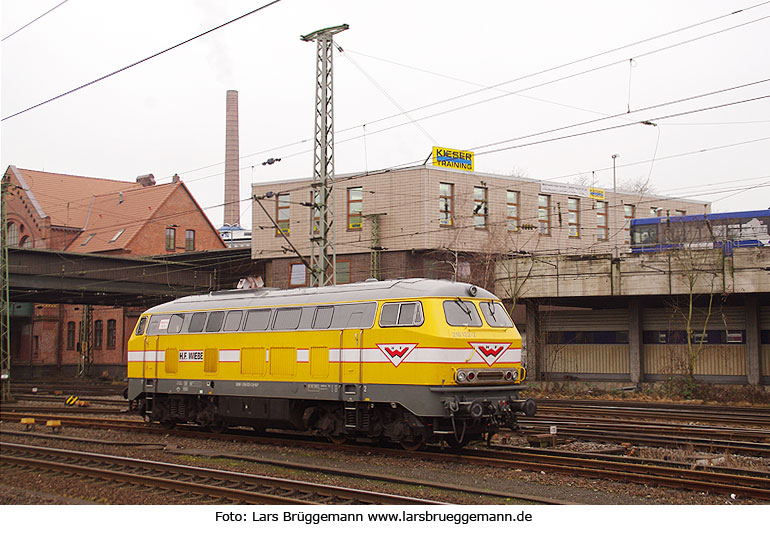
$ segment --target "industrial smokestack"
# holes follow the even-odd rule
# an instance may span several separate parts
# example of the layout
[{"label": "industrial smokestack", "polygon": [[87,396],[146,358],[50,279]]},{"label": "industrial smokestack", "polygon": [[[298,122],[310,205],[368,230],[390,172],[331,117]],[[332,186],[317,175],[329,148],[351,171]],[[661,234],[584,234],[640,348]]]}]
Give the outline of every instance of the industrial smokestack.
[{"label": "industrial smokestack", "polygon": [[224,224],[240,228],[239,199],[239,147],[238,124],[238,92],[234,90],[228,90],[226,96],[226,144],[225,167],[225,187]]}]

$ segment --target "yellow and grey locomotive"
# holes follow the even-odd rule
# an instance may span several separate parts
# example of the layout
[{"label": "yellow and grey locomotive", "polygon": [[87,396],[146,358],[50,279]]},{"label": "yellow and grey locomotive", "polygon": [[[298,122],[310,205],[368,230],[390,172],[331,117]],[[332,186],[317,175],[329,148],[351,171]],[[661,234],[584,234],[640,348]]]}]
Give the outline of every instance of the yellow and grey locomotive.
[{"label": "yellow and grey locomotive", "polygon": [[142,314],[128,345],[128,395],[134,406],[152,420],[168,425],[191,422],[217,429],[233,426],[310,430],[337,442],[346,439],[387,440],[411,447],[443,440],[454,445],[495,432],[499,427],[516,427],[516,412],[535,413],[535,401],[518,399],[525,373],[521,363],[521,338],[500,300],[487,291],[468,284],[427,279],[406,279],[387,281],[371,281],[323,288],[235,290],[183,298],[155,307]]}]

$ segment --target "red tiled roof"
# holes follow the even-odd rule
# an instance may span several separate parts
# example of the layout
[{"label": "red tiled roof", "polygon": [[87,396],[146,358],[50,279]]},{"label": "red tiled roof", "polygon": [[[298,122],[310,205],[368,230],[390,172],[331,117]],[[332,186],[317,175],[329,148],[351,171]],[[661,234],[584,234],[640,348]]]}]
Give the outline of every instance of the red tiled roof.
[{"label": "red tiled roof", "polygon": [[57,226],[64,226],[78,228],[83,228],[87,220],[90,206],[95,195],[102,195],[121,191],[126,192],[144,188],[137,183],[98,178],[85,177],[17,168],[45,214],[51,217],[51,224]]},{"label": "red tiled roof", "polygon": [[102,252],[117,249],[125,249],[134,237],[173,192],[180,187],[182,183],[167,184],[136,188],[94,196],[89,206],[89,213],[85,222],[83,232],[66,250],[75,252]]}]

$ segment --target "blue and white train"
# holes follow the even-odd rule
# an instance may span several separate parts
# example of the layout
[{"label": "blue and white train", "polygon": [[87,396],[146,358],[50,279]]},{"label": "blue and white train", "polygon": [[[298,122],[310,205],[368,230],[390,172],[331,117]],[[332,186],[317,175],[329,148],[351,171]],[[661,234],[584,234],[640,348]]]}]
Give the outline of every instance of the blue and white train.
[{"label": "blue and white train", "polygon": [[734,248],[770,246],[770,209],[752,211],[644,218],[632,220],[630,224],[631,248],[633,253],[650,252],[681,248],[719,248],[724,250],[725,255],[731,255]]}]

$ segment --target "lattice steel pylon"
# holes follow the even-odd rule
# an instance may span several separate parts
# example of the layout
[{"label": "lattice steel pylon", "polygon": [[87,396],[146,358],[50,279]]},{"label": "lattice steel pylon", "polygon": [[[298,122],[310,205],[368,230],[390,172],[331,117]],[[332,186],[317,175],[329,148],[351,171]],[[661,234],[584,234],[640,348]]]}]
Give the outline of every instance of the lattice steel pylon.
[{"label": "lattice steel pylon", "polygon": [[80,350],[78,370],[78,376],[82,378],[90,376],[91,366],[93,362],[93,308],[89,305],[84,305],[82,309],[79,346]]},{"label": "lattice steel pylon", "polygon": [[7,229],[7,194],[11,187],[10,181],[2,180],[0,195],[0,245],[2,249],[0,257],[0,303],[0,401],[11,401],[11,378],[10,327],[10,314],[8,258]]},{"label": "lattice steel pylon", "polygon": [[318,223],[311,224],[310,232],[311,248],[311,285],[320,287],[336,283],[336,261],[334,219],[334,196],[333,192],[334,164],[333,87],[333,36],[349,28],[347,24],[322,29],[300,37],[304,41],[316,41],[317,48],[314,154],[313,193],[313,220],[317,218]]}]

